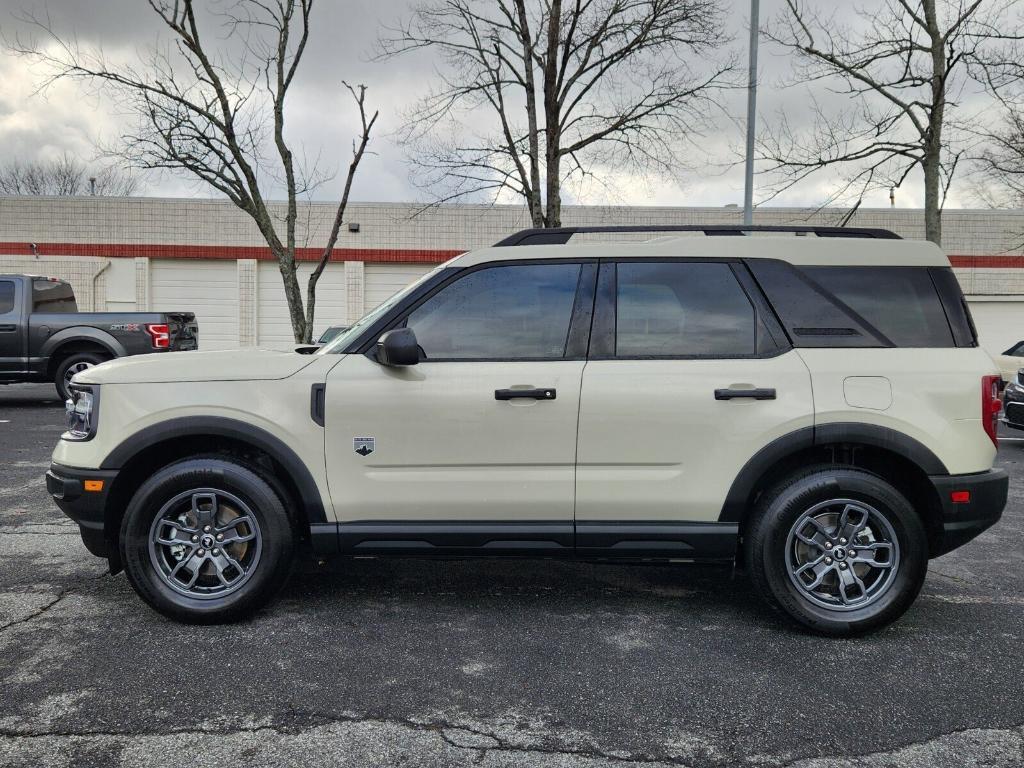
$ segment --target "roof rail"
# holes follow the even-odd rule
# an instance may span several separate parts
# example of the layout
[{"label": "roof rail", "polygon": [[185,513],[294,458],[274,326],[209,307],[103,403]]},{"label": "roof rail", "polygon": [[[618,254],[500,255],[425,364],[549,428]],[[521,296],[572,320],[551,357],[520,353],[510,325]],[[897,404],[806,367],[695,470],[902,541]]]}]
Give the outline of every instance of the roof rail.
[{"label": "roof rail", "polygon": [[702,232],[707,236],[741,236],[750,232],[784,232],[798,234],[810,233],[820,237],[840,237],[886,239],[902,239],[898,235],[886,229],[796,225],[614,225],[610,226],[585,226],[522,230],[498,242],[494,246],[511,246],[557,244],[565,244],[574,235],[580,233],[628,233],[659,232]]}]

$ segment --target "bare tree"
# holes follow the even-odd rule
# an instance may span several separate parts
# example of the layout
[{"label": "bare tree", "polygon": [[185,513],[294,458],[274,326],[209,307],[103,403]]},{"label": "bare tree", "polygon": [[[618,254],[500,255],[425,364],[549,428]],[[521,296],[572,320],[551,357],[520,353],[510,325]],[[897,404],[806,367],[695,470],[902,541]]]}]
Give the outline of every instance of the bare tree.
[{"label": "bare tree", "polygon": [[423,49],[436,52],[442,65],[439,84],[411,110],[401,139],[408,149],[417,181],[445,201],[484,194],[494,199],[508,192],[525,199],[534,227],[560,226],[563,185],[573,179],[603,181],[614,170],[674,172],[684,163],[679,150],[703,128],[717,90],[727,84],[730,63],[709,63],[725,41],[723,15],[717,0],[419,0],[406,23],[387,29],[379,42],[378,58],[385,59]]},{"label": "bare tree", "polygon": [[991,207],[1024,208],[1024,111],[1016,108],[1006,109],[1002,121],[986,131],[986,143],[975,158],[979,173],[978,195]]},{"label": "bare tree", "polygon": [[138,178],[113,166],[106,166],[97,170],[91,169],[82,162],[65,153],[59,158],[47,161],[28,161],[13,160],[0,168],[0,194],[12,195],[65,196],[92,194],[103,196],[132,196],[139,188]]},{"label": "bare tree", "polygon": [[857,24],[848,25],[821,14],[801,0],[786,0],[786,8],[764,34],[773,42],[795,55],[795,81],[836,83],[838,93],[850,98],[851,107],[831,113],[811,99],[811,130],[796,130],[784,116],[759,139],[759,154],[768,173],[778,175],[773,195],[828,167],[844,166],[848,174],[834,191],[833,200],[852,192],[860,197],[875,187],[898,187],[918,168],[923,175],[926,238],[941,245],[941,214],[950,186],[970,140],[963,124],[969,120],[962,103],[972,82],[972,68],[977,62],[993,28],[1005,28],[1011,21],[1011,0],[887,0],[856,10]]},{"label": "bare tree", "polygon": [[990,43],[974,67],[976,76],[999,106],[1001,116],[994,122],[981,123],[972,131],[983,140],[980,150],[972,157],[975,172],[976,191],[981,198],[992,207],[1024,207],[1024,34],[1019,30],[1003,27],[985,29],[986,40]]},{"label": "bare tree", "polygon": [[[367,115],[364,86],[346,86],[359,110],[360,127],[332,228],[321,257],[308,282],[305,308],[298,280],[296,260],[298,199],[326,179],[315,170],[300,166],[286,136],[286,100],[309,40],[313,0],[235,0],[220,11],[221,33],[210,35],[198,16],[193,0],[147,0],[171,44],[147,51],[137,64],[115,64],[100,50],[85,50],[74,41],[57,34],[48,20],[29,16],[24,19],[43,39],[14,39],[7,47],[48,67],[50,75],[42,87],[61,79],[84,81],[113,96],[123,109],[137,118],[135,127],[123,135],[117,150],[133,167],[174,171],[196,178],[221,193],[252,218],[280,267],[295,341],[308,344],[312,336],[316,286],[336,243],[353,181],[378,114]],[[274,219],[264,191],[273,181],[283,185],[287,195],[283,222]]]}]

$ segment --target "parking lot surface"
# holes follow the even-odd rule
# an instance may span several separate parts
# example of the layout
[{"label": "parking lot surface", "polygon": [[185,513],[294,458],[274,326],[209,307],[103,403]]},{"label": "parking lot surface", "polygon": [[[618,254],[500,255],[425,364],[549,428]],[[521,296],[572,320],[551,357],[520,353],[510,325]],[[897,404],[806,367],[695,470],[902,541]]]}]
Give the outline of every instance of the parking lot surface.
[{"label": "parking lot surface", "polygon": [[162,619],[135,597],[123,576],[106,576],[105,562],[88,555],[73,524],[62,516],[46,493],[43,477],[64,416],[49,386],[0,386],[0,765],[11,765],[312,765],[657,766],[1021,766],[1024,758],[1024,432],[1002,441],[998,464],[1011,471],[1010,502],[1001,523],[962,549],[932,562],[921,598],[903,619],[879,634],[855,640],[827,640],[798,631],[758,602],[744,576],[719,567],[594,565],[544,561],[358,561],[294,576],[277,602],[246,624],[191,628]]}]

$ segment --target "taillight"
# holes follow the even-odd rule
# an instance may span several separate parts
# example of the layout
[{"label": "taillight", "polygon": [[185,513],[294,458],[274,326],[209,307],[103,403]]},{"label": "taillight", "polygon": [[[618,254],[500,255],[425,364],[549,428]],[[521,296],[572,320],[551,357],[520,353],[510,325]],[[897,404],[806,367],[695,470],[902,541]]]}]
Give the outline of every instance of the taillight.
[{"label": "taillight", "polygon": [[151,336],[152,345],[154,349],[165,349],[169,348],[170,340],[170,332],[169,325],[165,324],[145,324],[146,332]]},{"label": "taillight", "polygon": [[1002,408],[1000,396],[1001,375],[991,375],[982,377],[982,422],[986,432],[994,444],[998,447],[997,431],[998,421],[998,416]]}]

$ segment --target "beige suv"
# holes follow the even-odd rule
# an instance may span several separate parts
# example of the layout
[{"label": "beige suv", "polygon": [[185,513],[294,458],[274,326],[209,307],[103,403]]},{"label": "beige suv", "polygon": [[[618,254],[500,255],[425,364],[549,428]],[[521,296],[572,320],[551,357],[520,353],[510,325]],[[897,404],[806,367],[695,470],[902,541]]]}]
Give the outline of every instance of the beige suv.
[{"label": "beige suv", "polygon": [[315,354],[259,351],[172,354],[112,361],[76,375],[67,429],[54,453],[47,486],[61,508],[79,523],[87,548],[121,570],[148,604],[175,619],[210,623],[244,616],[273,597],[298,552],[319,557],[472,556],[676,562],[707,560],[741,563],[762,596],[807,628],[838,635],[872,630],[902,615],[920,590],[929,562],[997,522],[1006,501],[1007,475],[994,468],[1000,373],[978,344],[965,302],[945,255],[929,243],[903,241],[886,231],[803,227],[679,227],[654,228],[655,239],[636,241],[633,227],[530,230],[451,260],[382,304]]}]

